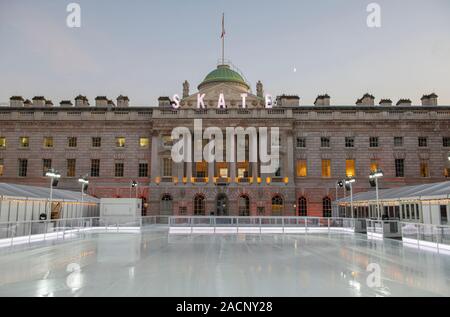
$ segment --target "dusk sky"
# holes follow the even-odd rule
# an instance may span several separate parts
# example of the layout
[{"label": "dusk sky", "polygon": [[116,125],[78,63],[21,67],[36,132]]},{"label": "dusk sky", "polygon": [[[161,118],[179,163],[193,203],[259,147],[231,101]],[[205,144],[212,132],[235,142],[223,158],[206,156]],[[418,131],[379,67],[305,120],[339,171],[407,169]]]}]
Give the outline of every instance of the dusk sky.
[{"label": "dusk sky", "polygon": [[[290,1],[256,0],[201,0],[189,1],[161,0],[157,1],[131,0],[81,0],[75,1],[53,0],[0,0],[0,37],[1,43],[0,74],[0,103],[8,102],[10,95],[20,95],[30,99],[36,95],[42,95],[58,104],[61,99],[72,99],[79,94],[87,95],[92,105],[95,97],[103,94],[114,100],[120,94],[129,95],[132,105],[156,106],[158,96],[171,96],[176,93],[181,94],[183,80],[189,80],[192,94],[207,73],[215,68],[221,52],[220,32],[222,11],[226,16],[226,55],[244,74],[254,90],[257,80],[263,81],[266,94],[299,94],[302,105],[311,105],[318,94],[327,93],[331,95],[333,104],[352,104],[366,92],[372,93],[378,102],[380,98],[390,98],[395,102],[401,98],[409,98],[418,105],[422,94],[437,92],[440,104],[450,105],[450,0],[385,0],[373,1],[351,0]],[[81,28],[67,28],[66,23],[66,7],[71,1],[81,4]],[[368,28],[366,6],[372,2],[380,3],[382,11],[382,28]]]}]

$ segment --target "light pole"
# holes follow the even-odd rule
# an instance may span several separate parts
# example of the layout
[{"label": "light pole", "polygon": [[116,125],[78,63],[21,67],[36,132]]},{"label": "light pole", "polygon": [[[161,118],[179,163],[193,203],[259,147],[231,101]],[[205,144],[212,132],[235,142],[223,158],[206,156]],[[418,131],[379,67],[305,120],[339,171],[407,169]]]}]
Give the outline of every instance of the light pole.
[{"label": "light pole", "polygon": [[352,184],[353,184],[357,181],[353,178],[348,178],[345,180],[345,184],[347,188],[348,187],[350,191],[351,210],[351,217],[354,218],[353,200],[353,195]]},{"label": "light pole", "polygon": [[78,181],[81,185],[81,207],[82,213],[83,215],[84,203],[84,193],[85,185],[86,187],[89,183],[88,179],[87,181],[87,176],[85,176],[80,178],[79,177]]},{"label": "light pole", "polygon": [[53,192],[53,187],[58,185],[58,181],[61,177],[61,175],[55,169],[51,168],[46,172],[45,176],[50,178],[50,192],[49,207],[49,211],[50,217],[51,217]]},{"label": "light pole", "polygon": [[340,212],[338,202],[337,203],[338,199],[338,188],[340,188],[344,187],[344,181],[340,180],[336,183],[335,187],[336,191],[336,200],[337,216],[340,216]]},{"label": "light pole", "polygon": [[377,171],[372,172],[369,177],[369,179],[371,186],[375,186],[376,188],[376,199],[377,213],[377,217],[379,221],[381,214],[379,203],[379,194],[378,179],[383,177],[384,175],[381,169],[377,169]]}]

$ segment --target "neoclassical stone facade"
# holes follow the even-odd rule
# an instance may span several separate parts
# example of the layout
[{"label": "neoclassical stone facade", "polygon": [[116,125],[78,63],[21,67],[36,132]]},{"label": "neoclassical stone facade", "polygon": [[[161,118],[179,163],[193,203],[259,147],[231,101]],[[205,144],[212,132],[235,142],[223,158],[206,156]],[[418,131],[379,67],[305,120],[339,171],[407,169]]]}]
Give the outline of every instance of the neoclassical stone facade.
[{"label": "neoclassical stone facade", "polygon": [[[368,176],[372,169],[381,168],[386,176],[379,182],[382,188],[443,181],[450,173],[448,157],[450,150],[450,106],[437,105],[437,95],[425,95],[420,105],[414,106],[407,98],[394,105],[384,98],[377,106],[373,96],[366,94],[355,105],[333,106],[328,95],[320,95],[313,106],[300,105],[298,96],[278,96],[272,108],[266,108],[266,98],[262,84],[258,82],[255,95],[243,77],[228,66],[222,65],[212,71],[198,87],[198,92],[191,94],[189,84],[185,81],[179,104],[174,103],[175,98],[160,97],[158,107],[133,107],[126,96],[121,96],[114,102],[105,97],[97,97],[92,107],[86,97],[78,96],[74,102],[62,101],[58,107],[44,97],[36,97],[31,101],[18,97],[11,97],[11,106],[0,108],[0,182],[6,182],[48,186],[48,180],[42,175],[49,166],[56,169],[63,175],[58,187],[79,190],[78,176],[88,175],[90,180],[89,193],[99,197],[140,197],[146,201],[146,214],[207,215],[292,215],[331,216],[331,201],[336,199],[336,182],[348,176],[356,177],[355,192],[370,190]],[[201,119],[203,128],[216,127],[224,130],[228,127],[280,128],[280,169],[273,173],[261,174],[261,163],[248,161],[229,163],[212,162],[174,163],[171,159],[171,131],[177,127],[193,128],[195,119]],[[138,189],[129,187],[132,181],[138,181]],[[338,197],[345,195],[343,189],[338,189]],[[219,107],[222,99],[226,106]]]}]

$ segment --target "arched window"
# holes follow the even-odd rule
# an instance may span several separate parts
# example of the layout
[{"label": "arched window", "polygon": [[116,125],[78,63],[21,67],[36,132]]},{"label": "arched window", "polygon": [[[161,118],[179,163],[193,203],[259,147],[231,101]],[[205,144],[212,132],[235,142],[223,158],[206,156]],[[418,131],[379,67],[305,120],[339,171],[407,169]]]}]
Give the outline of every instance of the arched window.
[{"label": "arched window", "polygon": [[205,214],[205,199],[203,195],[196,195],[194,199],[194,215],[197,216],[204,216]]},{"label": "arched window", "polygon": [[331,217],[332,215],[331,199],[329,197],[325,197],[323,200],[323,217]]},{"label": "arched window", "polygon": [[241,195],[239,198],[238,202],[239,214],[241,216],[250,216],[250,200],[248,196],[246,195]]},{"label": "arched window", "polygon": [[161,215],[172,215],[173,213],[173,197],[168,194],[164,194],[161,200],[160,209]]},{"label": "arched window", "polygon": [[272,215],[275,216],[282,216],[283,210],[283,205],[284,205],[282,196],[277,195],[272,198]]},{"label": "arched window", "polygon": [[302,217],[306,217],[307,215],[307,201],[305,197],[300,197],[298,201],[298,216]]}]

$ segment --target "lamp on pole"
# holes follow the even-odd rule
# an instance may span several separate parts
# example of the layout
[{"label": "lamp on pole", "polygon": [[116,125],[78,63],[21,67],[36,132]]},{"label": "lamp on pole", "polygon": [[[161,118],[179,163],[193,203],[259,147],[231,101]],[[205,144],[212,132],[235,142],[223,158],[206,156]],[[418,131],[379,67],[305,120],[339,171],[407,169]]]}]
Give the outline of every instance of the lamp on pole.
[{"label": "lamp on pole", "polygon": [[56,169],[51,168],[46,172],[45,176],[50,178],[50,189],[49,208],[49,212],[51,218],[51,211],[53,195],[53,187],[57,185],[61,177],[60,173],[55,170]]},{"label": "lamp on pole", "polygon": [[350,190],[350,194],[351,210],[351,217],[354,218],[353,200],[353,194],[352,185],[357,181],[353,178],[347,178],[345,181],[345,186]]},{"label": "lamp on pole", "polygon": [[377,171],[372,172],[369,177],[370,184],[371,186],[376,188],[376,201],[377,211],[377,215],[378,221],[381,217],[381,213],[379,203],[379,194],[378,179],[383,177],[384,175],[383,171],[381,169],[377,169]]},{"label": "lamp on pole", "polygon": [[343,180],[339,180],[336,184],[335,186],[336,194],[336,202],[337,214],[338,212],[337,216],[339,216],[340,212],[339,211],[339,207],[337,202],[339,197],[338,196],[338,188],[343,188],[344,186],[344,182]]},{"label": "lamp on pole", "polygon": [[78,181],[81,185],[81,207],[83,212],[84,206],[84,193],[85,187],[87,187],[89,183],[89,181],[87,179],[87,174],[86,176],[79,178]]},{"label": "lamp on pole", "polygon": [[132,188],[136,188],[136,199],[137,197],[138,184],[137,181],[133,181],[135,180],[131,181],[130,190],[130,197],[131,199],[132,189]]}]

